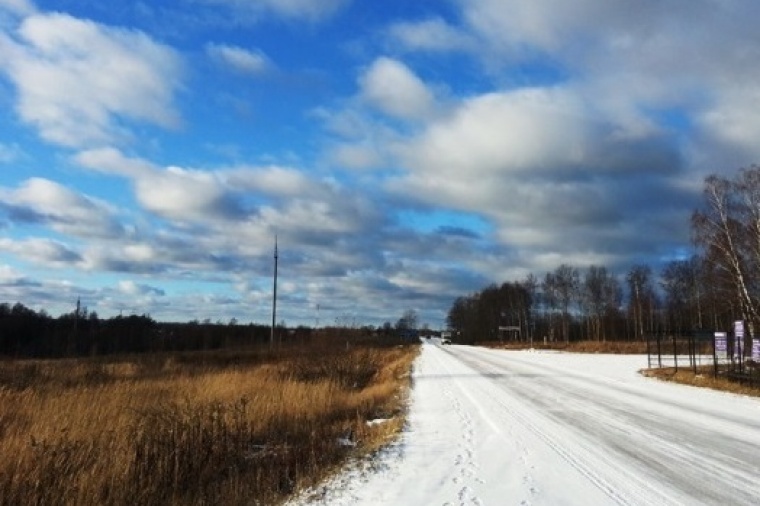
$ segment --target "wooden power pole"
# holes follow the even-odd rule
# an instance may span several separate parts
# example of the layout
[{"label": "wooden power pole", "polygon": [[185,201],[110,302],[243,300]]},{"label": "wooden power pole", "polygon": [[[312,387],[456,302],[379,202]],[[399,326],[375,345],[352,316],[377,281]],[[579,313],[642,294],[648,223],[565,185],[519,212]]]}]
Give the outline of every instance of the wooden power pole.
[{"label": "wooden power pole", "polygon": [[277,236],[275,236],[274,255],[274,264],[273,287],[272,315],[272,322],[270,338],[270,347],[274,347],[275,333],[276,315],[277,293],[277,285],[278,263],[278,257]]}]

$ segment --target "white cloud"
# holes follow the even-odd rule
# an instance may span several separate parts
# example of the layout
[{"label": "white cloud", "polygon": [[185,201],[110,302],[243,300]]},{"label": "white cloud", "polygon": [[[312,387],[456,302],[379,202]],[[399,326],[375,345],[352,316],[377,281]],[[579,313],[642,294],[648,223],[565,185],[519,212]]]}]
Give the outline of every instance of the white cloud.
[{"label": "white cloud", "polygon": [[470,49],[474,47],[474,41],[464,32],[450,25],[438,16],[421,21],[415,22],[398,22],[389,27],[388,34],[392,40],[409,50],[441,52]]},{"label": "white cloud", "polygon": [[318,184],[299,171],[291,168],[276,166],[255,168],[244,168],[221,172],[220,177],[225,180],[228,187],[237,191],[251,191],[262,192],[267,195],[274,195],[280,197],[301,196],[315,190]]},{"label": "white cloud", "polygon": [[365,143],[353,144],[344,143],[334,147],[330,150],[329,157],[330,162],[344,168],[355,169],[364,169],[373,168],[379,165],[383,159],[380,150],[373,146]]},{"label": "white cloud", "polygon": [[210,173],[176,167],[169,167],[139,178],[134,182],[137,199],[144,208],[160,216],[180,222],[212,219],[227,215],[233,210],[227,192],[217,177]]},{"label": "white cloud", "polygon": [[122,293],[127,295],[136,296],[155,295],[160,296],[164,296],[165,294],[164,290],[145,284],[139,284],[131,280],[122,280],[118,282],[118,290]]},{"label": "white cloud", "polygon": [[50,267],[66,267],[79,264],[82,259],[79,253],[60,242],[49,239],[41,238],[33,238],[22,240],[15,240],[4,238],[0,238],[0,251],[12,253],[27,261],[38,263]]},{"label": "white cloud", "polygon": [[18,30],[18,42],[4,41],[12,51],[4,68],[18,89],[17,110],[22,119],[38,128],[42,137],[49,141],[66,146],[79,147],[118,142],[129,136],[122,120],[146,121],[165,127],[176,127],[180,119],[172,104],[175,91],[179,88],[182,69],[180,58],[173,50],[152,40],[145,33],[109,27],[63,14],[40,14],[27,17]]},{"label": "white cloud", "polygon": [[260,51],[252,51],[244,49],[240,47],[221,44],[210,43],[206,45],[206,51],[210,58],[230,67],[236,71],[246,74],[256,75],[265,71],[269,66],[269,62],[266,56]]},{"label": "white cloud", "polygon": [[583,113],[583,106],[574,95],[560,89],[526,89],[509,92],[486,94],[466,100],[450,115],[429,125],[426,131],[402,151],[410,169],[445,178],[450,177],[461,178],[518,171],[544,171],[576,165],[584,160],[588,142],[589,124]]},{"label": "white cloud", "polygon": [[129,158],[116,149],[104,148],[79,152],[74,158],[76,162],[91,170],[127,177],[132,183],[137,201],[144,209],[161,217],[181,223],[198,222],[210,222],[236,213],[235,205],[232,199],[230,189],[226,188],[220,176],[214,172],[189,169],[173,166],[162,168],[140,158]]},{"label": "white cloud", "polygon": [[754,157],[760,156],[760,146],[757,145],[760,138],[760,117],[757,113],[760,108],[760,91],[755,84],[746,87],[734,86],[731,93],[723,94],[712,107],[704,111],[698,118],[702,125],[710,131],[714,136],[740,148],[748,149]]},{"label": "white cloud", "polygon": [[321,21],[333,15],[350,2],[347,0],[258,0],[253,2],[248,0],[200,0],[206,3],[226,6],[241,14],[258,17],[268,14],[288,19],[301,20],[313,22]]},{"label": "white cloud", "polygon": [[371,104],[383,112],[392,116],[405,119],[420,119],[430,115],[434,106],[434,96],[422,80],[418,77],[405,65],[401,62],[387,57],[380,57],[360,76],[359,81],[362,96]]},{"label": "white cloud", "polygon": [[127,157],[117,149],[108,147],[110,148],[100,148],[81,151],[74,156],[74,161],[82,166],[94,171],[109,174],[118,175],[129,178],[138,178],[142,176],[148,176],[152,173],[157,170],[154,165],[144,160],[137,158],[131,158]]},{"label": "white cloud", "polygon": [[[521,64],[548,63],[573,82],[577,93],[593,98],[596,108],[625,133],[640,135],[662,126],[650,117],[652,111],[677,110],[709,139],[744,151],[746,161],[754,161],[760,154],[760,145],[755,141],[760,135],[760,124],[750,112],[760,107],[760,95],[755,91],[760,75],[760,35],[753,20],[760,16],[760,4],[738,0],[719,2],[697,0],[686,3],[664,3],[650,0],[621,5],[603,0],[585,0],[564,3],[527,0],[513,0],[507,10],[501,0],[460,0],[463,21],[469,30],[482,41],[480,56],[498,70]],[[716,147],[703,140],[704,149],[694,145],[698,158]]]},{"label": "white cloud", "polygon": [[29,178],[16,189],[0,188],[0,207],[4,207],[14,220],[45,224],[59,232],[80,237],[113,237],[121,234],[123,229],[116,219],[116,211],[105,202],[83,195],[53,181],[42,178]]},{"label": "white cloud", "polygon": [[0,20],[2,17],[2,11],[6,11],[16,16],[22,17],[30,15],[36,12],[36,7],[30,0],[0,0]]}]

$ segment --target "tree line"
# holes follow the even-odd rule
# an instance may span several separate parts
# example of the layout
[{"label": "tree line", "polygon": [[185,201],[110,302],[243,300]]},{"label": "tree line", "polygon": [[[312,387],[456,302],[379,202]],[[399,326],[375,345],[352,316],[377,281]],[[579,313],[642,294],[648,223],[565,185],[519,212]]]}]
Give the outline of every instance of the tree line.
[{"label": "tree line", "polygon": [[[147,314],[123,316],[101,319],[97,314],[79,306],[72,312],[53,317],[43,310],[38,312],[18,302],[12,305],[8,303],[0,303],[0,357],[18,358],[22,357],[53,358],[172,351],[207,350],[269,343],[271,338],[270,326],[253,324],[239,325],[234,319],[227,323],[195,320],[187,323],[157,322]],[[300,328],[289,330],[278,324],[277,331],[278,337],[295,338],[309,337],[310,329]]]},{"label": "tree line", "polygon": [[583,340],[604,341],[611,340],[634,341],[655,333],[674,334],[712,330],[729,330],[734,320],[743,320],[750,336],[760,325],[760,166],[742,169],[733,177],[711,175],[704,180],[702,205],[693,212],[690,224],[695,252],[690,258],[668,261],[658,273],[646,264],[633,265],[624,275],[615,275],[604,266],[592,265],[583,270],[565,263],[540,278],[530,274],[523,280],[491,285],[475,293],[455,299],[447,314],[447,325],[456,331],[459,342],[505,340],[566,342]]}]

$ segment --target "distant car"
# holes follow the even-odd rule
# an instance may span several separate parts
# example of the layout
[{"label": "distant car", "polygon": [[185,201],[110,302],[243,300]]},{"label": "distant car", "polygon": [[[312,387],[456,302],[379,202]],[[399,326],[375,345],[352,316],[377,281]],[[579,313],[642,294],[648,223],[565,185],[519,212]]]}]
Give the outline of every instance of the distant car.
[{"label": "distant car", "polygon": [[444,345],[450,345],[451,343],[451,339],[448,337],[442,337],[441,340],[441,344]]}]

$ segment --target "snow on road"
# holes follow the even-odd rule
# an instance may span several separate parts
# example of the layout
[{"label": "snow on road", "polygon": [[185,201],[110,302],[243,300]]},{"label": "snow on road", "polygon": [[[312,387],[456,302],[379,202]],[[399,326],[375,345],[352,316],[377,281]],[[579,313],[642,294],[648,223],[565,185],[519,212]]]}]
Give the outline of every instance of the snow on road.
[{"label": "snow on road", "polygon": [[663,382],[642,377],[637,371],[647,366],[646,356],[590,355],[549,352],[492,350],[463,346],[440,346],[433,341],[425,343],[414,368],[408,427],[398,444],[380,456],[369,470],[350,469],[320,489],[296,500],[292,504],[369,505],[631,505],[760,504],[760,400]]}]

